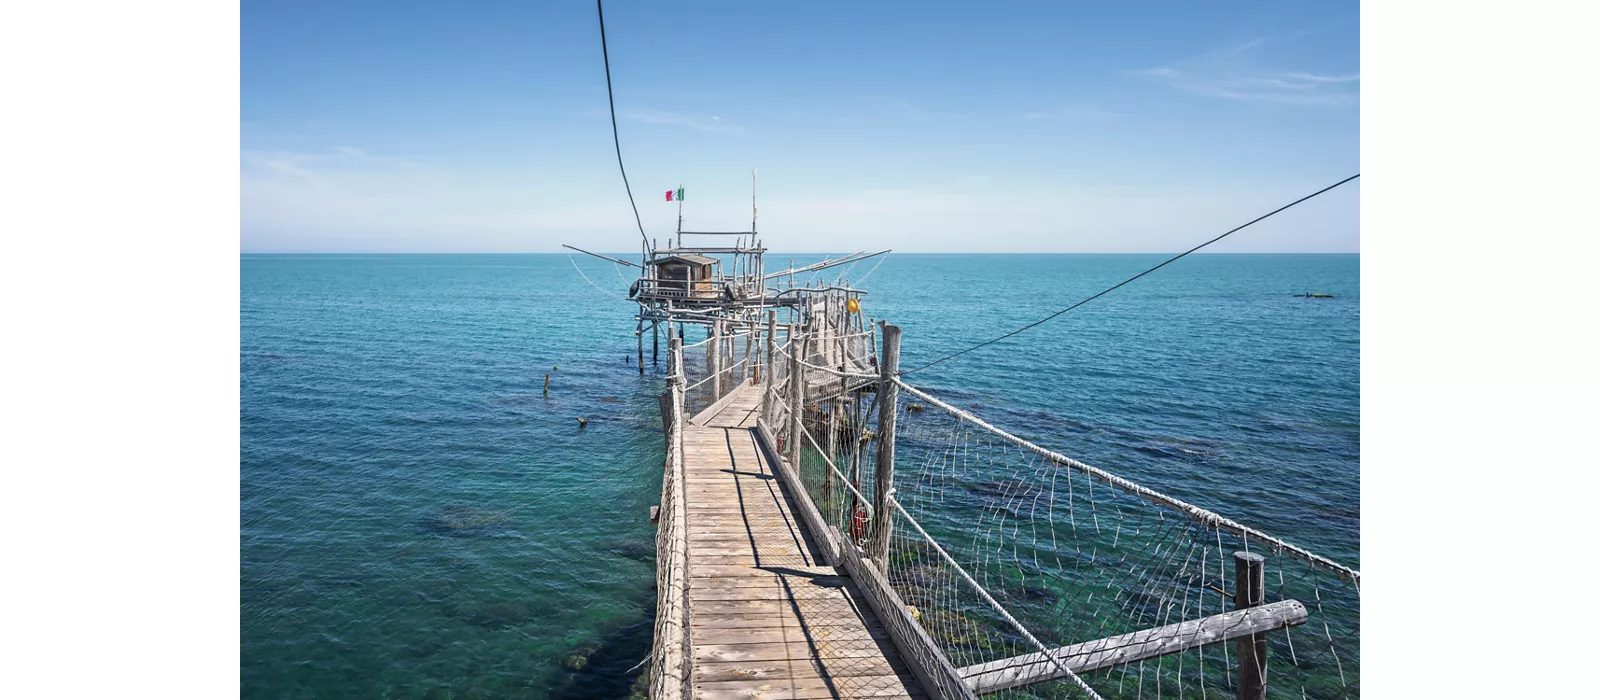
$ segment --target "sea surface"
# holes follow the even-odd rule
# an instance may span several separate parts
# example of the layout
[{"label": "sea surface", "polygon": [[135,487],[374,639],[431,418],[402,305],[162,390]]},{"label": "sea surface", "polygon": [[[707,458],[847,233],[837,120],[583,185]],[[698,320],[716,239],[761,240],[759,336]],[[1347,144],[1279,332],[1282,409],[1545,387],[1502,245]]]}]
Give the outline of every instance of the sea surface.
[{"label": "sea surface", "polygon": [[[651,338],[645,334],[646,373],[639,376],[627,271],[597,259],[563,255],[246,255],[241,258],[240,554],[241,696],[247,698],[616,698],[629,696],[652,641],[654,544],[647,511],[659,498],[662,442],[656,397],[665,365],[651,363]],[[907,376],[909,381],[1037,442],[1359,568],[1359,257],[1355,255],[1194,255],[1021,335]],[[862,313],[903,327],[902,367],[909,369],[1037,320],[1164,259],[1149,255],[894,255],[861,262],[842,274],[869,290]],[[816,260],[821,256],[769,254],[768,269]],[[1296,298],[1306,292],[1331,292],[1332,299]]]}]

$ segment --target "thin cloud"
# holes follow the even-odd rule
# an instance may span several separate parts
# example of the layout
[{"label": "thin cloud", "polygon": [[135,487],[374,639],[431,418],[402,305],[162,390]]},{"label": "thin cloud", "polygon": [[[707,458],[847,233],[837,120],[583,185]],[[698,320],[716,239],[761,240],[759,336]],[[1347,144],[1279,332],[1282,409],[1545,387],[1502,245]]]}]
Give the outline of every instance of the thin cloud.
[{"label": "thin cloud", "polygon": [[742,136],[745,132],[742,127],[724,122],[720,116],[701,116],[644,108],[625,109],[620,115],[625,119],[641,123],[655,125],[678,126],[711,133],[728,133]]},{"label": "thin cloud", "polygon": [[1275,39],[1259,38],[1164,65],[1133,71],[1135,76],[1157,81],[1179,91],[1207,97],[1239,101],[1311,106],[1343,107],[1357,104],[1359,96],[1359,73],[1321,74],[1307,71],[1264,68],[1252,59],[1259,49],[1305,34],[1300,32]]}]

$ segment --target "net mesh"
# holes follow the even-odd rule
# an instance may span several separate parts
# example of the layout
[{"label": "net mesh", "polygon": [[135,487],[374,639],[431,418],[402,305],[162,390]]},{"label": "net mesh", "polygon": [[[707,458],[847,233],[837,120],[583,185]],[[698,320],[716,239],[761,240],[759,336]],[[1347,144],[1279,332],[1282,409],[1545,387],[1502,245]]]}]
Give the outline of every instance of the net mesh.
[{"label": "net mesh", "polygon": [[[1202,618],[1233,610],[1235,551],[1267,555],[1265,603],[1298,599],[1310,615],[1305,625],[1269,632],[1266,680],[1273,692],[1309,698],[1342,698],[1359,696],[1359,593],[1353,581],[1079,471],[1003,438],[944,409],[905,395],[897,405],[895,499],[992,596],[1043,644],[1055,648]],[[897,521],[890,547],[890,580],[906,602],[920,610],[924,626],[958,668],[1032,652],[1020,645],[1016,631],[961,586],[950,566],[931,555],[931,543]],[[1083,678],[1106,697],[1234,697],[1237,677],[1233,642],[1220,642],[1165,656],[1085,673]],[[1058,681],[1011,690],[1003,694],[1053,697],[1076,694],[1077,688]]]}]

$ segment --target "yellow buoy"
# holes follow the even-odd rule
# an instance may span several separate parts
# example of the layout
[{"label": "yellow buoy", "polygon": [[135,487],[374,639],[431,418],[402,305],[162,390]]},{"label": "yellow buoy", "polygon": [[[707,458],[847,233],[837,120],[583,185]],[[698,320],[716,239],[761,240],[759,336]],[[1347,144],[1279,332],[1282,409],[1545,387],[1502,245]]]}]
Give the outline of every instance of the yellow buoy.
[{"label": "yellow buoy", "polygon": [[850,313],[858,313],[860,310],[860,304],[856,298],[851,298],[847,300],[847,308]]}]

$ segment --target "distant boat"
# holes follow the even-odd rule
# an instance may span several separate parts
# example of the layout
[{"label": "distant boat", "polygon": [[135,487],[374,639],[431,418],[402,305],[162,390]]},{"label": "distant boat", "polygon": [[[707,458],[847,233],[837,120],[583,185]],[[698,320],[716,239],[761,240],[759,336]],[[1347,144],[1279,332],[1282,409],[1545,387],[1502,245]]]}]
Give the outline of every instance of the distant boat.
[{"label": "distant boat", "polygon": [[1333,294],[1322,292],[1295,294],[1294,297],[1303,298],[1333,298]]}]

